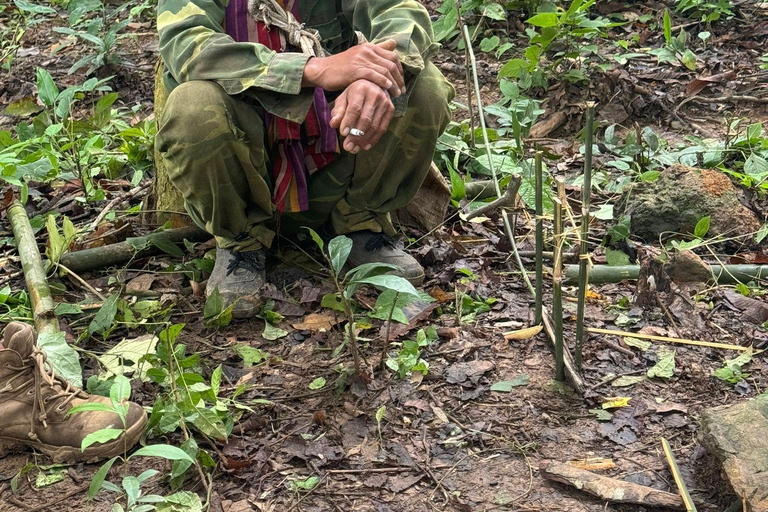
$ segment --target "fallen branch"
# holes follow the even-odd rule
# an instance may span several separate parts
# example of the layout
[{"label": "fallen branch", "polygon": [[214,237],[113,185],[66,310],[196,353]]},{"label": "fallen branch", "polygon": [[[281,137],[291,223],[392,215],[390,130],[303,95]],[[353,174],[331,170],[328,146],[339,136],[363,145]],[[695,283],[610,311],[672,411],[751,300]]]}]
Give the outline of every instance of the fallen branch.
[{"label": "fallen branch", "polygon": [[478,181],[474,181],[464,184],[465,193],[465,197],[474,200],[483,200],[496,196],[494,184],[491,180],[482,180]]},{"label": "fallen branch", "polygon": [[101,211],[90,225],[89,227],[89,231],[95,230],[98,225],[112,209],[115,205],[132,198],[150,186],[152,182],[149,181],[132,189],[127,192],[112,199]]},{"label": "fallen branch", "polygon": [[558,128],[564,124],[567,119],[566,114],[560,111],[554,113],[549,117],[533,125],[529,133],[529,138],[535,139],[547,137]]},{"label": "fallen branch", "polygon": [[468,221],[500,208],[507,207],[514,207],[518,190],[522,180],[519,175],[513,174],[510,179],[510,182],[504,194],[495,200],[476,209],[466,215],[465,219]]},{"label": "fallen branch", "polygon": [[678,495],[625,481],[603,476],[562,463],[554,461],[545,460],[540,463],[540,473],[546,479],[569,485],[604,500],[619,503],[629,503],[647,506],[685,510],[685,505],[682,499]]},{"label": "fallen branch", "polygon": [[55,304],[52,298],[42,260],[31,224],[23,206],[19,201],[15,201],[7,210],[7,215],[11,225],[16,242],[17,248],[30,298],[35,326],[39,333],[54,333],[59,332],[58,320],[55,315]]},{"label": "fallen branch", "polygon": [[636,332],[630,332],[626,331],[592,328],[587,327],[585,331],[596,334],[605,334],[626,337],[648,340],[691,345],[730,350],[745,351],[749,349],[749,347],[697,340],[693,340],[653,335]]},{"label": "fallen branch", "polygon": [[123,242],[64,254],[60,259],[60,263],[72,272],[79,273],[107,267],[124,263],[136,258],[141,258],[159,254],[163,252],[153,241],[160,239],[164,239],[175,244],[183,243],[185,239],[194,242],[201,242],[210,239],[211,235],[196,226],[188,227],[153,233],[142,237],[130,238]]},{"label": "fallen branch", "polygon": [[[710,264],[709,268],[713,278],[720,284],[736,284],[740,282],[747,282],[759,279],[768,279],[768,265],[728,265]],[[637,265],[610,266],[606,265],[597,265],[590,268],[590,282],[594,284],[616,283],[628,280],[637,280],[641,268]],[[565,271],[565,284],[577,284],[579,274],[579,265],[564,265]]]}]

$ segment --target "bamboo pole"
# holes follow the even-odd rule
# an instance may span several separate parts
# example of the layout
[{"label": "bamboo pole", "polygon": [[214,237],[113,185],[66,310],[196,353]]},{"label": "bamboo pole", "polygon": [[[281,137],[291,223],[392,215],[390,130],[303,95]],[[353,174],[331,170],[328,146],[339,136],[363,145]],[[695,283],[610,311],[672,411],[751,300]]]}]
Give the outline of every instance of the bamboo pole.
[{"label": "bamboo pole", "polygon": [[586,111],[585,158],[582,191],[581,235],[580,246],[578,302],[576,324],[575,347],[575,362],[578,369],[582,369],[582,350],[584,331],[584,322],[587,292],[589,280],[590,262],[588,258],[588,243],[590,216],[591,184],[592,158],[593,134],[595,111],[595,102],[588,102]]},{"label": "bamboo pole", "polygon": [[[477,65],[468,30],[465,24],[462,29],[473,73],[473,84],[484,141],[485,150],[487,155],[497,198],[502,195],[493,162],[487,134],[482,101],[477,73]],[[507,211],[502,209],[502,218],[506,234],[512,247],[516,262],[521,272],[522,277],[530,293],[535,295],[535,289],[528,276],[519,253]],[[570,363],[570,353],[567,353],[565,367],[572,385],[578,394],[582,394],[585,388],[583,380]],[[546,316],[546,312],[543,311],[544,325],[550,340],[554,345],[556,336]]]},{"label": "bamboo pole", "polygon": [[[714,279],[720,284],[734,284],[763,279],[768,279],[768,265],[750,265],[744,264],[730,265],[710,264],[710,271]],[[639,274],[640,266],[636,265],[612,266],[604,265],[593,265],[590,271],[590,280],[593,284],[616,283],[629,280],[636,280]],[[578,282],[579,270],[579,265],[570,264],[564,265],[565,271],[565,279],[564,284],[574,284]]]},{"label": "bamboo pole", "polygon": [[678,465],[669,443],[666,438],[661,438],[663,449],[678,489],[680,496],[684,503],[687,512],[698,512],[683,479]]},{"label": "bamboo pole", "polygon": [[[590,333],[611,335],[656,341],[707,347],[712,348],[716,348],[728,350],[745,351],[751,347],[721,343],[697,340],[693,340],[646,334],[642,333],[608,329],[594,328],[587,327],[586,331]],[[756,354],[761,351],[755,351]]]},{"label": "bamboo pole", "polygon": [[560,198],[554,199],[554,250],[553,285],[553,298],[552,313],[555,326],[555,350],[556,378],[559,382],[565,380],[564,367],[564,347],[563,326],[562,303],[562,256],[563,234],[563,207]]},{"label": "bamboo pole", "polygon": [[16,242],[17,248],[30,298],[35,326],[38,333],[54,333],[59,332],[58,320],[55,315],[55,304],[52,298],[41,256],[30,221],[22,204],[17,200],[8,208],[7,213]]},{"label": "bamboo pole", "polygon": [[536,151],[535,156],[535,249],[536,254],[535,259],[535,323],[539,325],[542,321],[543,299],[543,196],[543,172],[542,151]]},{"label": "bamboo pole", "polygon": [[64,254],[60,259],[60,263],[72,272],[79,273],[107,267],[124,263],[136,258],[141,258],[162,253],[161,249],[153,244],[153,240],[164,239],[175,244],[182,243],[184,239],[195,242],[201,242],[210,239],[211,235],[196,226],[192,226],[153,233],[140,237],[130,238],[123,242]]}]

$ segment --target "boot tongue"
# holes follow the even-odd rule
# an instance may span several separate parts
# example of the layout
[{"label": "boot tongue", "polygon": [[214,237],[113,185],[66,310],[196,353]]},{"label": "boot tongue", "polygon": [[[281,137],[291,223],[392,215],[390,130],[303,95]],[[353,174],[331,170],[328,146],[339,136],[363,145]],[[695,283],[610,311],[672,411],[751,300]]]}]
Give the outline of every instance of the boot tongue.
[{"label": "boot tongue", "polygon": [[15,333],[11,336],[10,341],[6,341],[6,348],[17,352],[21,355],[22,359],[26,359],[32,352],[34,348],[34,332],[31,327],[25,325],[25,328]]}]

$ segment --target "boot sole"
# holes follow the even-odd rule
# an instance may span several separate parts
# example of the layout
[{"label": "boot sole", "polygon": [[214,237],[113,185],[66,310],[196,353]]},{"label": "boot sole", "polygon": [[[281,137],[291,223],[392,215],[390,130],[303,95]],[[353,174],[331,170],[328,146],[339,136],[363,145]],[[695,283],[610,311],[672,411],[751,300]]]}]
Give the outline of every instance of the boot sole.
[{"label": "boot sole", "polygon": [[148,418],[145,413],[142,420],[128,429],[115,440],[106,443],[88,447],[85,451],[81,451],[79,447],[50,445],[45,443],[9,438],[0,436],[0,457],[20,451],[27,447],[34,448],[50,458],[55,463],[76,463],[80,462],[91,463],[111,458],[123,454],[127,445],[130,450],[148,425]]}]

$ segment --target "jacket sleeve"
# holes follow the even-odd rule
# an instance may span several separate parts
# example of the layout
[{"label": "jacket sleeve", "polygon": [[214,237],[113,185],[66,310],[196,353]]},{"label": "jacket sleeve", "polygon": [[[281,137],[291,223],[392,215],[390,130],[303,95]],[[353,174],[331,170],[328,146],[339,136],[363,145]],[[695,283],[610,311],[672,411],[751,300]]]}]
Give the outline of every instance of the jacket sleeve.
[{"label": "jacket sleeve", "polygon": [[300,53],[278,53],[258,43],[236,42],[223,31],[223,24],[227,0],[159,0],[157,23],[159,35],[159,50],[168,70],[177,83],[193,80],[209,80],[218,82],[228,94],[233,95],[255,88],[277,93],[296,95],[300,93],[304,67],[309,57]]},{"label": "jacket sleeve", "polygon": [[396,50],[406,71],[412,75],[416,75],[424,69],[426,61],[434,55],[439,47],[434,41],[432,26],[427,10],[416,0],[343,0],[344,13],[355,31],[360,31],[372,44],[393,38],[397,43]]}]

